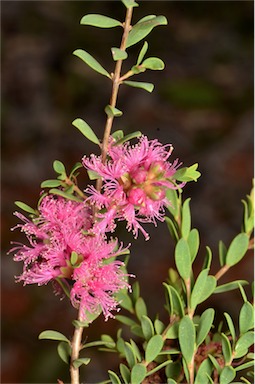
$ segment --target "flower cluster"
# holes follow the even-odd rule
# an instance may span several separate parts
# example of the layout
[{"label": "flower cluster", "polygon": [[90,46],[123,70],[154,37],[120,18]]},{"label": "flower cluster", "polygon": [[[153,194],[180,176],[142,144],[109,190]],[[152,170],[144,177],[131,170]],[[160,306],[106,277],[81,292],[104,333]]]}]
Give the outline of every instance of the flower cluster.
[{"label": "flower cluster", "polygon": [[86,313],[98,313],[102,310],[106,319],[111,315],[111,310],[116,309],[118,303],[112,295],[123,288],[127,288],[126,276],[121,267],[123,263],[114,259],[122,250],[118,246],[116,240],[107,242],[104,236],[100,234],[88,235],[87,232],[92,228],[92,217],[89,209],[83,202],[77,202],[54,196],[47,196],[42,199],[39,209],[39,215],[31,221],[18,212],[14,214],[24,222],[14,228],[20,228],[26,235],[30,245],[16,244],[10,252],[15,252],[14,260],[24,262],[23,272],[16,281],[23,281],[24,285],[35,283],[39,285],[46,284],[50,281],[59,281],[63,287],[67,287],[70,291],[70,298],[73,305],[80,308],[82,318],[86,321]]},{"label": "flower cluster", "polygon": [[85,191],[91,195],[88,199],[95,205],[98,211],[97,216],[98,220],[94,228],[102,233],[109,231],[113,231],[115,227],[115,219],[127,221],[127,229],[132,231],[137,238],[139,229],[148,240],[149,236],[140,223],[151,222],[157,225],[156,220],[164,221],[164,206],[169,205],[169,201],[166,197],[166,189],[176,189],[174,177],[178,164],[178,159],[171,163],[167,161],[172,152],[173,148],[171,145],[163,145],[156,140],[148,140],[147,136],[142,136],[136,145],[131,146],[129,142],[119,145],[112,139],[108,152],[108,159],[103,164],[101,156],[96,156],[92,154],[89,158],[85,156],[83,159],[83,165],[90,171],[92,171],[99,175],[104,181],[103,192],[101,193],[91,186]]}]

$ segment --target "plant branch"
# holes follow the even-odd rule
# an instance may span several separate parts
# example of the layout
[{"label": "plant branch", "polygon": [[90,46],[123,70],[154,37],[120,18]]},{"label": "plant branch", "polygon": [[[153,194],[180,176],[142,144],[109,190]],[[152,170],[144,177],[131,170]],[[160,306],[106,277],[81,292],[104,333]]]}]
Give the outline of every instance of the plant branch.
[{"label": "plant branch", "polygon": [[[112,87],[112,91],[110,99],[110,103],[109,103],[111,107],[115,108],[117,100],[118,93],[120,82],[120,77],[122,65],[123,60],[118,60],[116,63],[115,70],[112,76],[112,80],[113,82]],[[108,116],[106,122],[104,132],[103,140],[101,149],[102,159],[103,164],[106,160],[108,148],[109,137],[111,132],[114,116]],[[125,51],[128,35],[131,27],[131,21],[133,9],[132,7],[127,9],[124,25],[124,30],[120,47],[120,51],[121,50]],[[97,180],[96,188],[100,192],[102,185],[102,180],[101,178]]]},{"label": "plant branch", "polygon": [[[83,327],[76,327],[74,333],[73,338],[71,344],[71,357],[70,368],[71,384],[79,384],[79,368],[75,368],[73,364],[74,361],[79,358],[79,353],[81,348],[81,344],[83,329]],[[79,308],[78,319],[80,322],[81,320],[81,311]]]}]

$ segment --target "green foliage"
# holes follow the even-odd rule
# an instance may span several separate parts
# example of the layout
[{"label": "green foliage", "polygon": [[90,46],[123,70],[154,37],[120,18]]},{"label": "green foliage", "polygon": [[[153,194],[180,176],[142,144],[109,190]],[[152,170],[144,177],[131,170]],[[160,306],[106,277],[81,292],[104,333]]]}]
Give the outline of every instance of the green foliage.
[{"label": "green foliage", "polygon": [[204,341],[210,330],[212,326],[214,318],[215,312],[215,310],[211,308],[207,308],[202,314],[199,320],[198,326],[197,328],[196,343],[198,347],[203,341]]},{"label": "green foliage", "polygon": [[233,239],[227,252],[226,259],[226,263],[228,266],[232,266],[238,263],[244,256],[248,248],[249,243],[249,239],[247,235],[244,233],[240,233]]},{"label": "green foliage", "polygon": [[151,32],[154,27],[161,25],[165,25],[167,24],[167,20],[164,16],[160,16],[150,15],[145,17],[140,20],[134,25],[129,33],[128,39],[127,42],[127,48],[135,44],[140,41],[144,38]]},{"label": "green foliage", "polygon": [[148,342],[148,343],[145,350],[145,359],[147,363],[151,362],[157,357],[160,352],[162,348],[164,343],[163,339],[161,335],[154,335]]},{"label": "green foliage", "polygon": [[88,365],[91,360],[90,358],[80,358],[75,360],[74,359],[73,364],[75,368],[79,368],[82,365]]},{"label": "green foliage", "polygon": [[28,205],[20,201],[15,201],[15,205],[16,205],[24,211],[33,215],[37,215],[37,211],[32,208]]},{"label": "green foliage", "polygon": [[58,345],[57,349],[58,353],[58,354],[62,360],[63,361],[67,364],[71,363],[70,362],[71,350],[71,346],[67,342],[61,341]]},{"label": "green foliage", "polygon": [[112,56],[114,61],[123,60],[125,60],[128,56],[127,52],[118,48],[114,47],[112,49],[111,47]]},{"label": "green foliage", "polygon": [[103,15],[97,14],[90,14],[83,16],[80,22],[80,24],[84,25],[88,25],[103,28],[110,28],[118,26],[121,26],[122,28],[122,24],[121,22],[117,20]]},{"label": "green foliage", "polygon": [[81,49],[78,49],[74,51],[73,54],[78,57],[90,67],[95,71],[111,79],[111,77],[110,75],[102,66],[96,59],[87,52]]},{"label": "green foliage", "polygon": [[100,143],[99,139],[97,137],[90,126],[82,119],[80,118],[76,118],[72,123],[86,138],[94,143],[99,145]]},{"label": "green foliage", "polygon": [[146,59],[142,62],[141,66],[147,69],[156,70],[163,70],[165,66],[164,62],[160,59],[156,57],[151,57]]},{"label": "green foliage", "polygon": [[201,176],[201,174],[198,170],[197,172],[198,164],[196,163],[189,167],[185,167],[178,169],[174,175],[174,178],[178,181],[184,182],[195,181]]},{"label": "green foliage", "polygon": [[141,50],[138,57],[136,65],[139,66],[141,63],[148,49],[148,43],[145,41]]},{"label": "green foliage", "polygon": [[39,336],[37,337],[40,339],[46,339],[55,340],[64,341],[68,343],[69,343],[69,340],[61,333],[57,331],[51,330],[48,330],[41,332]]},{"label": "green foliage", "polygon": [[131,373],[131,383],[135,384],[139,384],[143,381],[145,377],[147,372],[146,367],[142,364],[137,364],[132,368]]},{"label": "green foliage", "polygon": [[125,84],[132,87],[139,88],[143,89],[150,93],[153,91],[154,87],[155,86],[151,83],[144,82],[130,81],[123,81],[123,84]]},{"label": "green foliage", "polygon": [[137,4],[134,0],[121,0],[122,2],[126,7],[127,8],[131,8],[136,7],[138,6],[138,2]]},{"label": "green foliage", "polygon": [[187,241],[183,238],[181,238],[178,242],[175,249],[175,261],[177,269],[181,277],[185,280],[189,279],[191,272],[192,265],[191,261],[191,257],[189,247]]},{"label": "green foliage", "polygon": [[115,108],[110,105],[108,105],[105,107],[105,111],[108,117],[118,117],[122,116],[123,112],[116,108]]},{"label": "green foliage", "polygon": [[179,341],[182,354],[187,364],[189,364],[193,358],[196,347],[196,334],[195,327],[193,322],[190,318],[189,316],[185,316],[181,319],[179,327]]},{"label": "green foliage", "polygon": [[254,309],[252,305],[252,304],[247,301],[243,304],[243,305],[240,311],[239,318],[239,327],[240,333],[241,335],[254,328]]}]

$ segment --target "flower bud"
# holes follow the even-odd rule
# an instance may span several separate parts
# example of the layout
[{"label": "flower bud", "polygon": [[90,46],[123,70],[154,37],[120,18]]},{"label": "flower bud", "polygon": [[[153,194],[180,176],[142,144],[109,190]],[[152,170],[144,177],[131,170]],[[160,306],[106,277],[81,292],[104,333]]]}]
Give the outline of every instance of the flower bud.
[{"label": "flower bud", "polygon": [[163,177],[163,176],[165,172],[165,165],[163,161],[160,161],[153,163],[150,167],[148,174],[148,179],[152,179],[159,178]]},{"label": "flower bud", "polygon": [[129,191],[128,198],[129,202],[134,205],[139,206],[137,205],[142,205],[144,203],[146,196],[144,191],[140,188],[133,188]]},{"label": "flower bud", "polygon": [[166,195],[165,192],[165,191],[162,187],[154,186],[153,186],[150,191],[147,195],[149,198],[155,201],[158,201],[164,199]]},{"label": "flower bud", "polygon": [[134,183],[139,185],[145,182],[147,177],[147,172],[143,167],[139,167],[132,171],[130,175]]}]

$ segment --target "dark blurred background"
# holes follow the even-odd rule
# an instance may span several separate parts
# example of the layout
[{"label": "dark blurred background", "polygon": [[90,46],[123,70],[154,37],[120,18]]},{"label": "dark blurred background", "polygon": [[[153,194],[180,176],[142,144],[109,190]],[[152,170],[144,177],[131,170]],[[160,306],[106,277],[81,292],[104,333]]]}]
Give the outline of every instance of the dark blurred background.
[{"label": "dark blurred background", "polygon": [[[41,181],[55,176],[51,166],[55,158],[63,161],[68,169],[84,155],[97,150],[70,123],[79,116],[87,121],[101,138],[105,121],[104,107],[109,103],[110,81],[94,72],[71,53],[76,49],[82,48],[94,55],[110,73],[114,68],[109,48],[120,46],[121,28],[105,30],[78,25],[81,17],[88,13],[101,13],[124,21],[125,9],[119,1],[1,1],[2,39],[2,284],[2,383],[49,383],[61,378],[65,383],[69,381],[68,367],[57,357],[56,344],[50,341],[38,341],[38,334],[45,329],[56,329],[71,337],[73,330],[71,322],[77,315],[67,300],[60,301],[52,292],[52,286],[22,286],[14,283],[14,275],[20,274],[22,266],[12,261],[11,255],[6,255],[11,240],[22,241],[23,237],[17,232],[9,231],[16,224],[14,200],[21,200],[32,206],[36,206]],[[218,270],[218,242],[221,238],[227,245],[240,230],[242,215],[241,199],[250,192],[253,173],[253,1],[142,1],[134,12],[133,23],[148,14],[166,15],[169,25],[156,27],[146,40],[150,43],[147,56],[159,56],[167,65],[163,72],[145,72],[136,80],[153,82],[156,88],[152,94],[133,88],[121,87],[117,107],[124,111],[124,116],[115,120],[113,130],[122,129],[127,133],[140,130],[152,139],[156,137],[163,143],[172,143],[175,149],[171,158],[179,158],[186,167],[198,161],[202,176],[197,183],[192,183],[185,188],[184,197],[192,196],[193,226],[200,230],[201,245],[195,268],[198,272],[208,244],[214,252],[213,273]],[[167,277],[168,268],[173,265],[173,244],[165,224],[160,223],[156,229],[150,225],[151,240],[147,242],[141,237],[133,243],[129,271],[136,275],[141,284],[141,292],[147,302],[151,317],[159,312],[162,319],[166,316],[163,307],[164,297],[162,283]],[[95,383],[107,378],[107,369],[117,369],[113,356],[91,350],[86,353],[94,361],[82,371],[82,382]],[[218,316],[227,310],[236,321],[242,301],[239,291],[233,291],[226,295],[215,295],[210,304],[216,308]],[[221,282],[233,279],[253,279],[253,256],[250,252],[241,264],[235,267]],[[116,333],[117,325],[112,319],[106,323],[100,317],[85,333],[89,341],[98,339],[101,333]],[[143,42],[130,49],[129,59],[124,64],[124,70],[133,65]],[[127,244],[132,238],[121,226],[118,234]],[[80,187],[84,189],[87,183],[86,171],[81,172]]]}]

